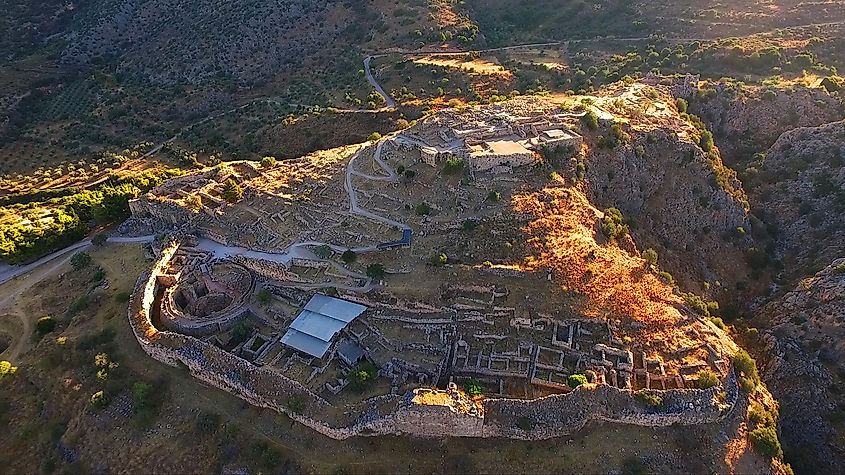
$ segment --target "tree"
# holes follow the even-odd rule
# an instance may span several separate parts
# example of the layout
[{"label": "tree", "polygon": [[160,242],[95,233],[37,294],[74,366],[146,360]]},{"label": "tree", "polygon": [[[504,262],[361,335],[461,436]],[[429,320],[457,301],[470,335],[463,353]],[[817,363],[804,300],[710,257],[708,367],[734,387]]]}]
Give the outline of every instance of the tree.
[{"label": "tree", "polygon": [[101,233],[92,237],[91,241],[93,245],[99,247],[104,246],[107,241],[108,237],[105,233]]},{"label": "tree", "polygon": [[417,205],[415,209],[415,213],[420,216],[425,215],[429,215],[431,211],[431,208],[427,203],[423,202]]},{"label": "tree", "polygon": [[701,133],[700,144],[701,147],[704,151],[709,152],[713,149],[714,143],[713,134],[709,131],[705,131]]},{"label": "tree", "polygon": [[240,342],[246,340],[252,332],[253,328],[252,324],[247,321],[241,321],[236,324],[232,329],[231,334],[231,339],[236,342]]},{"label": "tree", "polygon": [[56,325],[56,321],[53,317],[49,316],[43,316],[38,319],[36,323],[36,330],[39,334],[43,335],[51,332],[55,329]]},{"label": "tree", "polygon": [[350,388],[357,392],[361,392],[371,386],[375,381],[378,375],[378,369],[369,361],[366,360],[361,362],[353,368],[349,375],[349,384]]},{"label": "tree", "polygon": [[501,194],[500,192],[495,190],[491,190],[488,194],[487,196],[487,200],[490,201],[497,202],[501,200]]},{"label": "tree", "polygon": [[72,268],[77,271],[82,269],[90,264],[92,260],[89,254],[85,252],[77,252],[71,257],[70,262]]},{"label": "tree", "polygon": [[608,238],[613,240],[621,238],[628,233],[628,227],[625,223],[621,211],[616,208],[609,208],[604,211],[605,215],[602,219],[601,228],[604,235]]},{"label": "tree", "polygon": [[749,437],[755,450],[762,455],[767,457],[780,459],[783,455],[783,451],[776,432],[774,428],[769,426],[755,428],[755,429],[749,433]]},{"label": "tree", "polygon": [[222,195],[227,202],[234,203],[240,200],[243,196],[243,190],[233,178],[229,178],[226,182],[223,187]]},{"label": "tree", "polygon": [[653,266],[657,265],[658,259],[658,253],[654,249],[650,248],[644,251],[642,255],[643,259],[646,261],[649,266]]},{"label": "tree", "polygon": [[464,170],[465,164],[464,160],[459,157],[453,156],[448,158],[444,164],[443,173],[449,175],[456,174]]},{"label": "tree", "polygon": [[272,295],[267,288],[261,288],[256,294],[256,299],[260,304],[264,305],[268,305],[272,300]]},{"label": "tree", "polygon": [[276,158],[272,156],[266,156],[261,159],[260,164],[262,168],[271,168],[275,166],[277,162]]},{"label": "tree", "polygon": [[679,97],[676,101],[676,105],[679,112],[680,113],[687,113],[688,109],[688,102],[684,99]]},{"label": "tree", "polygon": [[573,374],[567,377],[567,383],[570,388],[574,389],[581,385],[588,383],[586,376],[582,374]]},{"label": "tree", "polygon": [[374,280],[381,280],[385,274],[385,270],[383,265],[379,263],[369,264],[366,270],[366,275]]},{"label": "tree", "polygon": [[756,361],[743,349],[741,349],[733,356],[732,361],[735,368],[740,374],[739,382],[741,387],[747,392],[751,392],[756,388],[760,381],[759,374],[756,365]]},{"label": "tree", "polygon": [[341,256],[342,260],[347,264],[351,264],[355,262],[357,259],[357,255],[353,250],[349,249],[345,251],[344,251]]},{"label": "tree", "polygon": [[588,110],[582,117],[582,121],[589,130],[595,130],[599,127],[598,120],[598,115],[592,110]]},{"label": "tree", "polygon": [[327,259],[332,256],[333,252],[331,248],[327,245],[323,244],[315,248],[314,252],[317,257],[321,259]]}]

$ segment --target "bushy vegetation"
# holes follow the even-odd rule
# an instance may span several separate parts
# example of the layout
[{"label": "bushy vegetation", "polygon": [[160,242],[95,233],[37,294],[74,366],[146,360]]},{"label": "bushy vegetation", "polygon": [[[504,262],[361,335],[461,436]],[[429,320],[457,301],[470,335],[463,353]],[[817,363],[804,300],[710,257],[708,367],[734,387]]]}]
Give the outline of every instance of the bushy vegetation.
[{"label": "bushy vegetation", "polygon": [[570,388],[574,389],[588,382],[586,376],[582,374],[572,374],[567,377],[567,383]]},{"label": "bushy vegetation", "polygon": [[457,174],[463,171],[465,167],[465,163],[463,159],[459,157],[453,156],[447,159],[444,165],[443,169],[443,173],[447,175],[452,175]]},{"label": "bushy vegetation", "polygon": [[39,318],[36,322],[36,332],[42,335],[52,332],[56,326],[56,320],[51,316],[44,316]]},{"label": "bushy vegetation", "polygon": [[272,300],[272,295],[267,288],[261,288],[256,294],[256,299],[260,304],[264,305],[268,305]]},{"label": "bushy vegetation", "polygon": [[222,190],[222,195],[227,202],[234,203],[242,199],[243,195],[243,190],[233,178],[229,178],[225,183]]},{"label": "bushy vegetation", "polygon": [[437,266],[442,266],[448,263],[448,256],[444,253],[440,252],[438,253],[434,253],[431,258],[431,264]]},{"label": "bushy vegetation", "polygon": [[276,158],[272,156],[266,156],[261,159],[260,164],[262,168],[271,168],[275,166],[277,162]]},{"label": "bushy vegetation", "polygon": [[760,378],[756,364],[756,362],[744,349],[740,349],[733,357],[732,360],[734,367],[739,374],[739,382],[744,391],[749,393],[754,391],[760,382]]},{"label": "bushy vegetation", "polygon": [[89,254],[85,252],[77,252],[71,257],[70,262],[71,266],[73,270],[78,271],[86,267],[91,264],[92,260]]},{"label": "bushy vegetation", "polygon": [[608,238],[614,240],[618,239],[626,235],[629,231],[629,227],[625,224],[624,219],[620,210],[616,208],[609,208],[604,210],[604,217],[602,218],[601,227],[603,234]]},{"label": "bushy vegetation", "polygon": [[582,121],[586,127],[590,130],[595,130],[599,127],[598,119],[598,115],[592,110],[588,110],[582,118]]},{"label": "bushy vegetation", "polygon": [[16,373],[18,368],[12,365],[10,361],[2,360],[0,363],[0,380],[4,379],[8,376],[12,375]]},{"label": "bushy vegetation", "polygon": [[372,386],[378,376],[378,369],[369,361],[365,360],[356,365],[349,374],[349,386],[353,391],[362,392]]},{"label": "bushy vegetation", "polygon": [[333,250],[327,245],[324,244],[319,246],[314,249],[314,253],[318,258],[322,259],[326,259],[330,258],[333,254]]},{"label": "bushy vegetation", "polygon": [[372,279],[376,280],[380,280],[384,278],[385,274],[385,269],[383,264],[377,263],[372,264],[368,265],[366,271],[366,275]]},{"label": "bushy vegetation", "polygon": [[463,389],[469,396],[474,397],[482,396],[484,393],[483,387],[479,381],[475,379],[470,379],[461,385]]},{"label": "bushy vegetation", "polygon": [[348,249],[342,253],[341,258],[345,264],[350,264],[354,263],[357,259],[357,255],[354,250]]},{"label": "bushy vegetation", "polygon": [[415,213],[418,215],[422,216],[429,215],[431,212],[431,206],[424,202],[420,202],[415,208]]},{"label": "bushy vegetation", "polygon": [[714,372],[710,370],[704,370],[698,373],[697,385],[699,389],[708,389],[717,386],[719,383],[719,376]]},{"label": "bushy vegetation", "polygon": [[[17,196],[10,204],[4,204],[4,210],[30,220],[0,227],[0,258],[12,264],[26,262],[37,258],[58,248],[64,247],[82,239],[88,231],[90,223],[108,224],[124,220],[129,216],[128,201],[171,177],[181,174],[180,170],[167,170],[160,172],[150,172],[122,177],[113,177],[95,190],[66,189],[59,193],[35,192]],[[49,217],[42,218],[43,210],[49,210]]]},{"label": "bushy vegetation", "polygon": [[754,428],[748,435],[753,447],[757,452],[766,457],[779,459],[783,457],[783,450],[774,427],[768,426]]},{"label": "bushy vegetation", "polygon": [[643,391],[634,393],[634,398],[638,401],[654,409],[662,409],[664,404],[662,397],[656,394]]},{"label": "bushy vegetation", "polygon": [[658,262],[658,253],[653,248],[649,248],[642,253],[642,257],[646,262],[650,266],[656,266]]}]

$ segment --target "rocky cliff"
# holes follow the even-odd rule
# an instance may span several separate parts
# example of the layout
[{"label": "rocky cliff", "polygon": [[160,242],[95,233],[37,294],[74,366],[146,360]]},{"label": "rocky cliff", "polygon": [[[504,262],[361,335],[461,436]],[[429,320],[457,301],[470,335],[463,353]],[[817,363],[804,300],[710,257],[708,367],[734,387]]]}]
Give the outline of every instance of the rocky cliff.
[{"label": "rocky cliff", "polygon": [[752,202],[762,218],[771,226],[777,243],[777,255],[785,262],[784,275],[789,283],[820,269],[836,258],[845,255],[845,160],[845,120],[816,127],[797,128],[783,134],[761,159],[761,164],[749,178],[749,194]]},{"label": "rocky cliff", "polygon": [[798,473],[842,473],[845,469],[845,429],[842,424],[844,398],[840,389],[845,371],[845,285],[845,259],[838,259],[815,276],[805,279],[793,290],[766,305],[756,316],[756,320],[772,328],[763,334],[768,360],[763,375],[770,390],[780,403],[782,436],[786,454]]}]

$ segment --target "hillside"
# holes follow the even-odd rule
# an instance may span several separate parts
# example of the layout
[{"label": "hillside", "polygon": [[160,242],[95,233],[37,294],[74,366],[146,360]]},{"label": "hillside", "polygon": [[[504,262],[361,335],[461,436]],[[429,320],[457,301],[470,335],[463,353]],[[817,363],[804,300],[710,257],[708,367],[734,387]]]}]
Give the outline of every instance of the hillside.
[{"label": "hillside", "polygon": [[842,473],[845,450],[843,443],[843,401],[840,389],[845,369],[843,365],[842,319],[845,314],[845,259],[838,259],[815,275],[803,279],[795,288],[769,303],[755,315],[755,321],[770,328],[762,337],[768,359],[763,375],[773,394],[781,403],[781,420],[786,453],[798,471],[809,473]]}]

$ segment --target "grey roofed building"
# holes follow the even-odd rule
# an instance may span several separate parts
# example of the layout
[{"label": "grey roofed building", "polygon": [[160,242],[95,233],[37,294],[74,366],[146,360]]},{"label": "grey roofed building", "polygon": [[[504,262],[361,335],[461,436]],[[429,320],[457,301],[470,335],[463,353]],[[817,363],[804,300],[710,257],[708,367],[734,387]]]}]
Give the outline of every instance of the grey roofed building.
[{"label": "grey roofed building", "polygon": [[333,338],[349,323],[367,309],[365,306],[344,300],[335,298],[320,294],[315,294],[308,302],[287,331],[280,339],[281,343],[318,358],[322,358],[331,346]]}]

